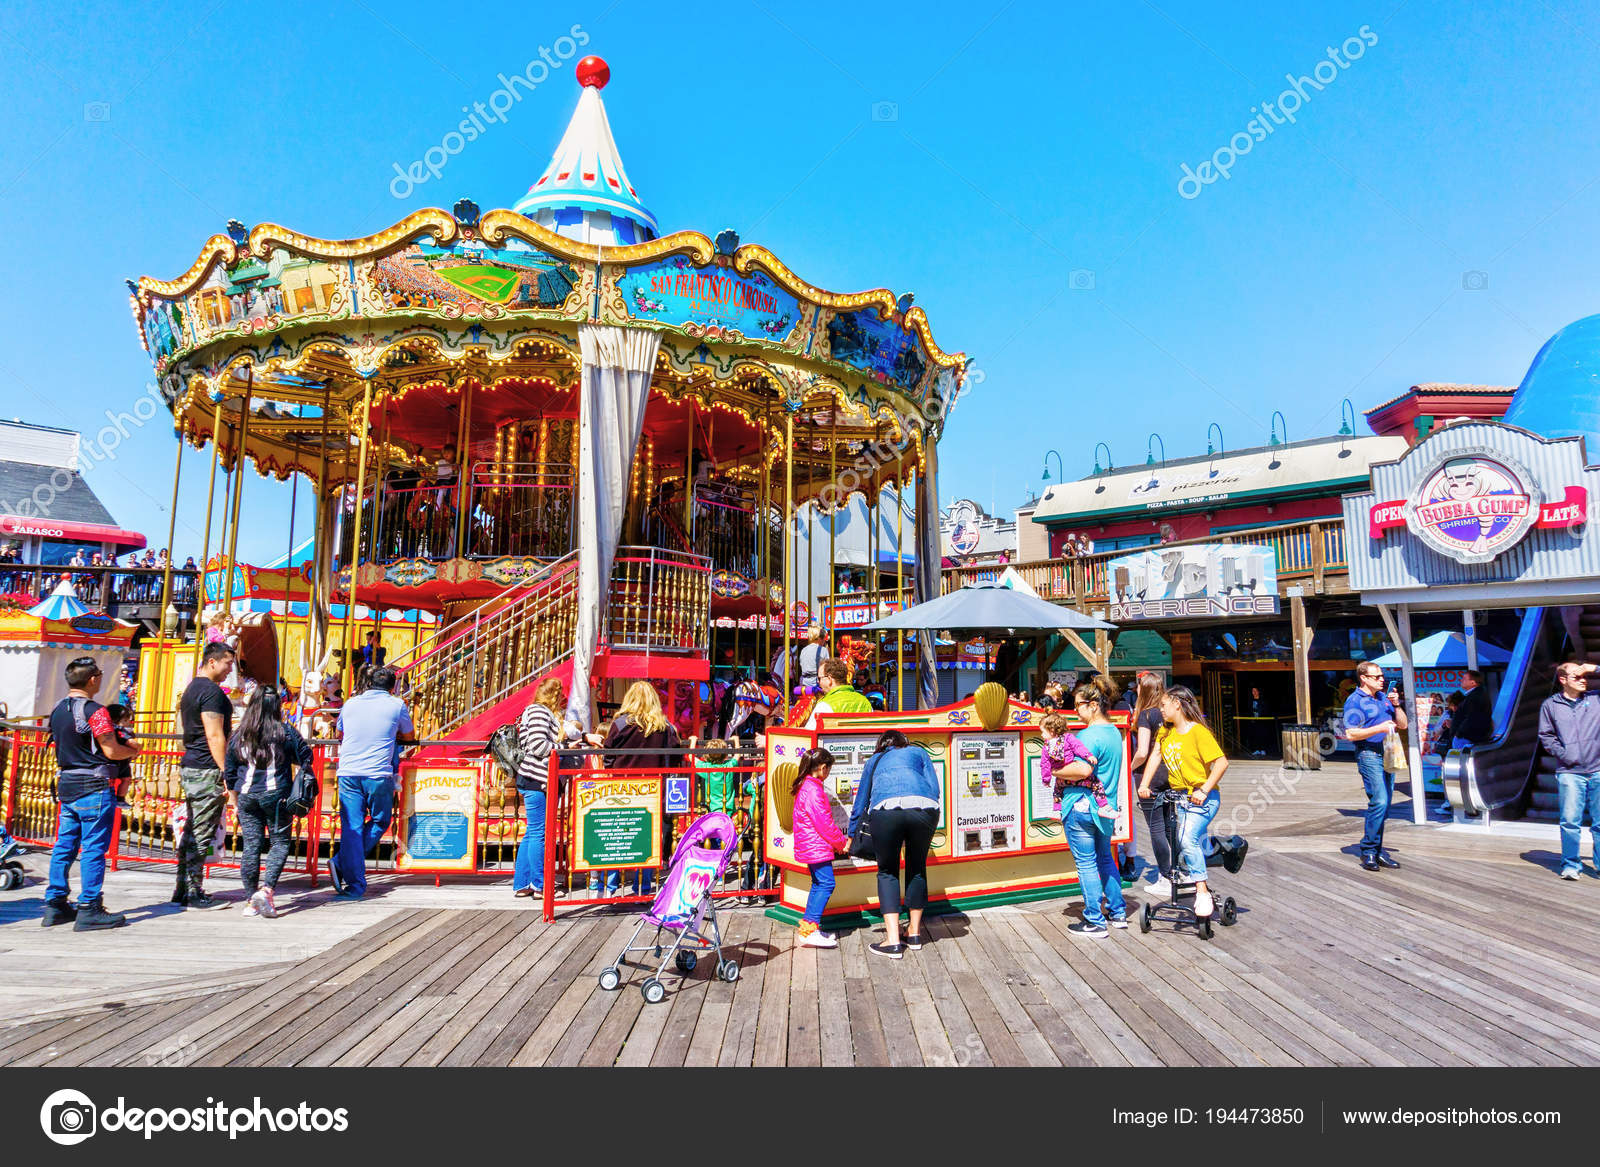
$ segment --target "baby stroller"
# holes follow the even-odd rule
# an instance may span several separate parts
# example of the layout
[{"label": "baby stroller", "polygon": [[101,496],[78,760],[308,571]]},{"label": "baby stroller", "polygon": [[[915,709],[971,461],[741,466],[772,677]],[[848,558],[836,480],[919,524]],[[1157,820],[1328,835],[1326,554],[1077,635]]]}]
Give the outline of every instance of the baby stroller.
[{"label": "baby stroller", "polygon": [[[1237,904],[1232,896],[1219,897],[1213,894],[1216,905],[1214,914],[1202,917],[1195,912],[1194,903],[1197,897],[1196,883],[1179,881],[1177,866],[1179,851],[1177,823],[1187,801],[1187,792],[1170,789],[1156,796],[1175,805],[1176,812],[1168,822],[1167,831],[1174,867],[1169,898],[1163,902],[1143,901],[1138,924],[1142,933],[1150,932],[1154,921],[1164,912],[1171,912],[1176,923],[1192,920],[1201,939],[1210,940],[1214,935],[1214,920],[1225,926],[1234,925],[1237,915]],[[1220,866],[1233,875],[1241,869],[1248,850],[1248,841],[1236,835],[1220,839],[1209,835],[1205,842],[1207,869]]]},{"label": "baby stroller", "polygon": [[0,825],[0,890],[9,890],[22,887],[25,881],[25,873],[21,860],[22,855],[26,854],[26,848],[14,839]]},{"label": "baby stroller", "polygon": [[[722,812],[701,816],[679,840],[655,897],[617,958],[598,975],[599,985],[605,991],[615,991],[621,984],[623,967],[629,952],[652,952],[661,963],[640,988],[646,1002],[653,1004],[663,1001],[667,990],[659,978],[670,960],[681,974],[690,974],[698,963],[697,949],[711,949],[716,955],[716,976],[729,983],[737,980],[741,967],[735,959],[723,958],[715,905],[711,895],[738,852],[738,834],[733,820]],[[634,944],[645,925],[656,927],[654,940],[644,945]],[[664,929],[674,934],[672,944],[664,953],[660,935]]]}]

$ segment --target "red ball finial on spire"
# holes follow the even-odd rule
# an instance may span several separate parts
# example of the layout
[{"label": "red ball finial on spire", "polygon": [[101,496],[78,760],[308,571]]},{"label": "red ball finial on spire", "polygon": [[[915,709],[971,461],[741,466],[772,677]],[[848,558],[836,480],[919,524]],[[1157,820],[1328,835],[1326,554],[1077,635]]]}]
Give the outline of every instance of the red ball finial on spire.
[{"label": "red ball finial on spire", "polygon": [[601,90],[608,82],[610,76],[609,67],[602,57],[591,55],[583,59],[577,64],[575,72],[580,85]]}]

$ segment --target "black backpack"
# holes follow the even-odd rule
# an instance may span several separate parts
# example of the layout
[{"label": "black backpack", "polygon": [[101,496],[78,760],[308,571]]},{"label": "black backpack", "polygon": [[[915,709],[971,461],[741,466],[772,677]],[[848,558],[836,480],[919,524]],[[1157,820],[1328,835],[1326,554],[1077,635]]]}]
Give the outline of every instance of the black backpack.
[{"label": "black backpack", "polygon": [[496,729],[490,737],[486,751],[493,757],[504,773],[507,782],[514,782],[521,768],[523,753],[519,739],[518,722],[513,721]]}]

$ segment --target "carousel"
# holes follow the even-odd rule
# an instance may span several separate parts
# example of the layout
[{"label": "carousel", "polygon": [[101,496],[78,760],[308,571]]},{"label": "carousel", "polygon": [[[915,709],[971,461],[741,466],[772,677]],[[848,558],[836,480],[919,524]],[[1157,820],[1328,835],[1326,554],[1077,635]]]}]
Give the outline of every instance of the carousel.
[{"label": "carousel", "polygon": [[549,164],[512,208],[482,212],[474,201],[419,211],[370,236],[325,241],[277,225],[230,222],[177,278],[130,281],[134,317],[181,436],[174,494],[184,446],[210,450],[210,473],[231,472],[207,565],[229,570],[241,522],[286,519],[240,516],[239,481],[245,462],[262,475],[303,478],[314,545],[297,599],[308,606],[304,660],[325,660],[334,632],[333,604],[438,613],[437,629],[392,657],[422,730],[431,737],[481,738],[536,681],[556,673],[570,684],[572,716],[589,725],[607,708],[611,683],[639,677],[691,683],[709,678],[714,627],[732,628],[738,661],[766,666],[795,628],[788,537],[797,508],[828,510],[911,486],[915,498],[917,599],[938,594],[937,440],[964,377],[966,357],[942,350],[910,294],[823,291],[735,232],[661,231],[624,169],[601,96],[610,76],[605,62],[593,56],[578,63],[579,104]]}]

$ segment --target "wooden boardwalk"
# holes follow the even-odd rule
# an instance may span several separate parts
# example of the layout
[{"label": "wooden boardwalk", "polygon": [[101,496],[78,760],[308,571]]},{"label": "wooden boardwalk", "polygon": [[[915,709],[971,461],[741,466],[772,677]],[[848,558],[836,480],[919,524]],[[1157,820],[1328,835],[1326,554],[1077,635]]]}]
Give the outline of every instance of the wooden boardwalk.
[{"label": "wooden boardwalk", "polygon": [[[618,993],[599,990],[595,979],[632,927],[630,914],[592,910],[546,925],[525,908],[509,908],[503,888],[481,906],[427,907],[429,888],[412,890],[398,906],[315,904],[275,921],[229,921],[227,927],[260,935],[314,925],[328,931],[310,955],[146,981],[83,999],[14,1000],[0,1026],[0,1065],[274,1065],[989,1066],[1600,1065],[1600,880],[1557,881],[1545,843],[1390,825],[1390,839],[1403,871],[1366,874],[1346,850],[1360,832],[1348,798],[1354,779],[1336,772],[1312,778],[1258,823],[1245,871],[1217,882],[1240,901],[1240,921],[1208,943],[1164,923],[1085,942],[1065,932],[1079,905],[1061,901],[933,919],[930,945],[896,963],[867,953],[874,932],[847,935],[837,950],[795,949],[792,930],[751,908],[725,914],[727,939],[743,973],[734,985],[710,979],[707,960],[688,978],[671,977],[663,1005],[644,1004],[638,971]],[[37,928],[37,887],[31,912],[0,900],[0,968],[18,953],[19,937],[85,961],[105,938]],[[1241,798],[1252,780],[1242,773],[1230,788]],[[113,934],[118,944],[134,941],[139,928]]]}]

